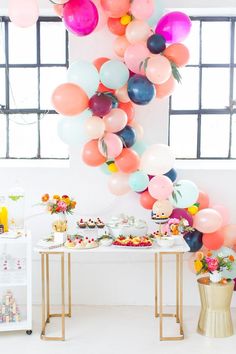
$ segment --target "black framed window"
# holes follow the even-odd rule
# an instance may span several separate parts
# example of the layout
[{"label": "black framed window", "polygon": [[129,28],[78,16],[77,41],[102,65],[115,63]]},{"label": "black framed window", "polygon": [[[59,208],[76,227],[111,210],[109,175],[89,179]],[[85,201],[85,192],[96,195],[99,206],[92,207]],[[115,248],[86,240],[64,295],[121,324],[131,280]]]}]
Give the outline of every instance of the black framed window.
[{"label": "black framed window", "polygon": [[28,28],[20,28],[11,23],[7,17],[0,17],[0,139],[0,159],[68,159],[68,148],[57,136],[57,127],[58,115],[53,108],[51,102],[51,95],[56,86],[66,81],[66,73],[68,65],[68,34],[60,19],[55,17],[40,17],[36,24]]},{"label": "black framed window", "polygon": [[183,159],[236,159],[236,46],[235,42],[236,38],[236,17],[192,17],[192,31],[185,43],[188,47],[190,51],[190,62],[185,68],[181,69],[182,83],[178,85],[170,100],[169,123],[169,143],[175,152],[177,157]]}]

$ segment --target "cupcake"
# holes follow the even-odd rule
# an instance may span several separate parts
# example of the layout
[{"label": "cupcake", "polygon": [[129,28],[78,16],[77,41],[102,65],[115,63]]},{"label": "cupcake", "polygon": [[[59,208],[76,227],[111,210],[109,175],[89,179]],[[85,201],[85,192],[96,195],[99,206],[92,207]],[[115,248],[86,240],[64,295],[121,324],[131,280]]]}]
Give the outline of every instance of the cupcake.
[{"label": "cupcake", "polygon": [[95,228],[95,222],[91,219],[89,219],[87,223],[87,226],[90,228]]},{"label": "cupcake", "polygon": [[84,222],[82,218],[81,217],[80,221],[77,222],[77,224],[79,228],[86,228],[86,223]]},{"label": "cupcake", "polygon": [[105,226],[105,225],[101,220],[100,218],[97,218],[96,224],[98,228],[104,228]]}]

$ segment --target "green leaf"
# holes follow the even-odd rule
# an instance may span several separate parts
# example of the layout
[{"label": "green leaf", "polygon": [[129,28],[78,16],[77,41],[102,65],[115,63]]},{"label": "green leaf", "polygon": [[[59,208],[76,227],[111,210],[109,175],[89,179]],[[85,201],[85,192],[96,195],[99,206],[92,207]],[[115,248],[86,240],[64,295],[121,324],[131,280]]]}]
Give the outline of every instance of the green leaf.
[{"label": "green leaf", "polygon": [[144,71],[146,72],[147,67],[148,63],[148,61],[150,58],[151,57],[147,57],[144,61]]},{"label": "green leaf", "polygon": [[101,146],[104,153],[107,158],[108,156],[108,149],[107,145],[104,140],[105,139],[101,139]]},{"label": "green leaf", "polygon": [[175,191],[172,192],[172,197],[175,202],[177,203],[177,197]]},{"label": "green leaf", "polygon": [[142,60],[139,65],[139,70],[140,72],[144,63]]},{"label": "green leaf", "polygon": [[10,200],[11,199],[13,201],[17,202],[19,199],[24,198],[24,196],[22,195],[10,195],[8,196]]},{"label": "green leaf", "polygon": [[178,190],[176,190],[176,191],[180,197],[182,197],[182,193]]},{"label": "green leaf", "polygon": [[181,83],[182,81],[182,77],[178,69],[177,65],[173,62],[171,60],[170,64],[171,62],[172,74],[173,76],[178,83]]}]

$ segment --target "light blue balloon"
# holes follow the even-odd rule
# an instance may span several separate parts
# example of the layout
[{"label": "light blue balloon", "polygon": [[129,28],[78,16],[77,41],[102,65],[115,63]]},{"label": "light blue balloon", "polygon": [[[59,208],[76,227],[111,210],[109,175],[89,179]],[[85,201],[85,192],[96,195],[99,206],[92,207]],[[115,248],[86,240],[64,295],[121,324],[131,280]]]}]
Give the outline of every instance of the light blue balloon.
[{"label": "light blue balloon", "polygon": [[137,172],[132,173],[129,178],[129,185],[133,191],[138,192],[144,191],[147,187],[149,183],[149,179],[148,175],[141,171],[137,171]]},{"label": "light blue balloon", "polygon": [[72,146],[83,146],[81,145],[88,141],[85,130],[85,123],[92,115],[91,111],[90,110],[86,110],[77,116],[69,117],[64,117],[59,120],[58,123],[57,129],[59,138],[65,143]]},{"label": "light blue balloon", "polygon": [[213,251],[213,255],[215,256],[219,255],[226,256],[233,255],[235,258],[236,260],[236,254],[233,249],[226,247],[221,247],[220,249]]},{"label": "light blue balloon", "polygon": [[199,195],[199,191],[197,187],[192,181],[186,180],[179,180],[174,186],[175,199],[173,196],[173,193],[172,195],[169,199],[172,205],[177,208],[186,208],[194,204],[197,200]]},{"label": "light blue balloon", "polygon": [[103,165],[99,167],[101,171],[102,172],[107,175],[111,175],[112,173],[108,170],[108,166],[105,162]]},{"label": "light blue balloon", "polygon": [[126,84],[129,78],[129,71],[126,65],[122,62],[116,59],[113,59],[108,61],[103,64],[100,70],[100,79],[103,85],[107,87],[112,89],[116,89],[120,88]]},{"label": "light blue balloon", "polygon": [[78,85],[87,93],[88,97],[90,97],[94,95],[98,88],[99,84],[99,74],[96,68],[93,64],[83,60],[79,60],[77,61],[72,63],[69,67],[67,73],[68,81],[74,83]]},{"label": "light blue balloon", "polygon": [[161,0],[154,0],[154,10],[152,16],[148,19],[147,23],[148,21],[149,26],[153,27],[154,25],[155,27],[160,18],[164,15],[165,11],[163,1]]},{"label": "light blue balloon", "polygon": [[145,150],[146,150],[147,146],[144,142],[140,141],[136,141],[136,143],[132,146],[132,150],[134,150],[141,156]]}]

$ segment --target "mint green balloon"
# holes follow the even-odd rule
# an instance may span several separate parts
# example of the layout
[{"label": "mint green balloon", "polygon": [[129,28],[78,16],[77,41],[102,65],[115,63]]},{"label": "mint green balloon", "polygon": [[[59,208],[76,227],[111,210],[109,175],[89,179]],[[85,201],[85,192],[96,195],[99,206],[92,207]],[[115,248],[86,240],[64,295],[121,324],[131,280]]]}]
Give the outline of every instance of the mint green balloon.
[{"label": "mint green balloon", "polygon": [[119,60],[115,59],[113,59],[108,61],[103,64],[100,70],[100,79],[103,85],[107,87],[112,89],[116,89],[120,88],[126,84],[129,78],[129,71],[127,67],[124,63]]},{"label": "mint green balloon", "polygon": [[147,187],[149,183],[149,179],[148,175],[141,171],[137,171],[137,172],[132,173],[129,178],[129,185],[133,191],[137,192],[141,192],[145,190]]},{"label": "mint green balloon", "polygon": [[68,69],[67,74],[68,81],[76,84],[82,88],[85,91],[89,98],[94,95],[98,88],[99,84],[99,74],[96,68],[93,64],[83,60],[79,60],[74,62],[70,65]]},{"label": "mint green balloon", "polygon": [[234,262],[231,270],[223,270],[222,274],[222,278],[223,277],[227,279],[235,279],[236,277],[236,263]]},{"label": "mint green balloon", "polygon": [[162,0],[154,0],[154,10],[151,17],[147,20],[148,23],[150,27],[155,26],[159,20],[164,14],[165,12],[164,5]]},{"label": "mint green balloon", "polygon": [[[197,187],[192,181],[186,180],[179,180],[178,182],[174,184],[174,191],[169,199],[172,205],[176,208],[186,208],[194,204],[197,200],[199,195],[199,191]],[[175,193],[175,197],[173,197],[173,193]]]},{"label": "mint green balloon", "polygon": [[145,150],[146,150],[147,146],[144,142],[140,141],[136,141],[136,143],[132,146],[132,150],[136,151],[140,156],[142,155]]},{"label": "mint green balloon", "polygon": [[108,166],[105,162],[103,165],[99,167],[102,173],[106,174],[107,175],[111,175],[112,173],[108,170]]}]

